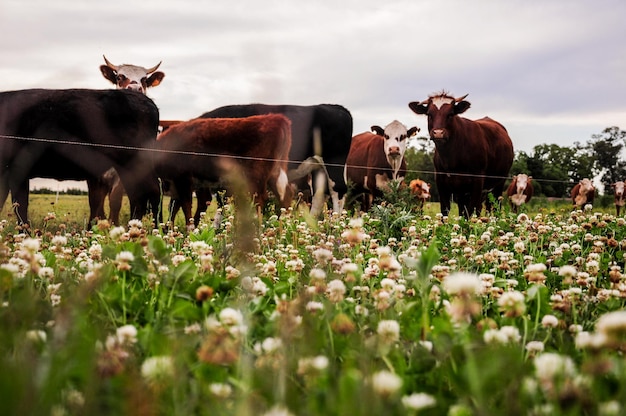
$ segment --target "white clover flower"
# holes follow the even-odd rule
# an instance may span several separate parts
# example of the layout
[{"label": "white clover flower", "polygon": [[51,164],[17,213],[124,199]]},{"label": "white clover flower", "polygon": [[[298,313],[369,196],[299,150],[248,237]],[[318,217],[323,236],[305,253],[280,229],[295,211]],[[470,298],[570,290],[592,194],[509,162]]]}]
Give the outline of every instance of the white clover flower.
[{"label": "white clover flower", "polygon": [[401,378],[397,375],[393,373],[386,370],[383,370],[373,374],[370,379],[372,387],[375,393],[383,397],[389,397],[397,393],[401,388],[403,383]]},{"label": "white clover flower", "polygon": [[41,267],[38,272],[38,276],[43,279],[52,279],[54,276],[54,269],[50,267]]},{"label": "white clover flower", "polygon": [[321,311],[325,308],[324,307],[323,303],[314,301],[309,301],[306,305],[306,310],[310,312],[314,312]]},{"label": "white clover flower", "polygon": [[38,252],[40,247],[40,243],[39,239],[31,238],[26,238],[22,243],[22,247],[26,250],[32,253],[34,253]]},{"label": "white clover flower", "polygon": [[559,276],[572,278],[576,276],[578,272],[576,268],[574,266],[568,265],[564,265],[559,268],[558,274]]},{"label": "white clover flower", "polygon": [[525,349],[531,354],[535,354],[543,352],[545,347],[543,342],[539,341],[531,341],[526,344]]},{"label": "white clover flower", "polygon": [[263,340],[261,344],[262,351],[266,353],[272,353],[276,351],[282,347],[282,340],[279,338],[268,337]]},{"label": "white clover flower", "polygon": [[133,253],[129,251],[122,251],[116,255],[116,262],[125,263],[129,263],[135,260]]},{"label": "white clover flower", "polygon": [[535,373],[540,380],[545,381],[551,381],[558,377],[559,378],[568,378],[576,375],[576,369],[573,361],[570,357],[561,355],[556,353],[543,353],[535,357],[534,361]]},{"label": "white clover flower", "polygon": [[266,412],[261,415],[263,416],[293,416],[293,414],[286,408],[280,405],[276,405],[270,409]]},{"label": "white clover flower", "polygon": [[626,310],[621,310],[619,311],[610,312],[601,316],[596,324],[596,331],[605,335],[610,338],[617,338],[624,339],[626,334]]},{"label": "white clover flower", "polygon": [[109,235],[111,239],[115,241],[119,240],[121,236],[125,233],[125,231],[124,227],[120,226],[112,228],[109,232]]},{"label": "white clover flower", "polygon": [[158,384],[165,381],[169,381],[174,375],[174,366],[172,357],[168,356],[154,356],[148,358],[142,363],[141,370],[141,374],[144,380],[149,384]]},{"label": "white clover flower", "polygon": [[557,317],[553,315],[547,314],[542,318],[542,322],[541,323],[543,327],[550,328],[555,328],[557,327],[559,322]]},{"label": "white clover flower", "polygon": [[219,319],[221,323],[228,326],[232,326],[241,325],[243,322],[243,314],[238,310],[228,307],[224,309],[219,313]]},{"label": "white clover flower", "polygon": [[118,340],[120,344],[133,344],[137,342],[137,334],[138,332],[134,325],[124,325],[116,330],[117,341]]},{"label": "white clover flower", "polygon": [[336,303],[342,301],[346,290],[346,286],[341,280],[335,279],[330,281],[327,286],[327,290],[328,296],[331,301]]},{"label": "white clover flower", "polygon": [[130,228],[137,228],[141,229],[143,226],[141,220],[137,219],[131,219],[130,221],[129,219],[128,226]]},{"label": "white clover flower", "polygon": [[54,246],[63,246],[67,245],[67,237],[59,235],[55,235],[51,240],[51,244]]},{"label": "white clover flower", "polygon": [[42,343],[40,344],[46,343],[47,339],[47,335],[45,331],[41,330],[30,330],[26,332],[26,339],[32,342],[37,343]]},{"label": "white clover flower", "polygon": [[452,295],[475,295],[480,294],[483,285],[477,274],[462,272],[455,272],[445,277],[443,281],[443,287],[446,292]]},{"label": "white clover flower", "polygon": [[414,393],[407,396],[403,396],[401,400],[404,407],[410,410],[417,411],[435,406],[437,402],[433,396],[426,393]]},{"label": "white clover flower", "polygon": [[400,326],[398,322],[394,320],[381,320],[378,324],[377,329],[377,333],[379,337],[383,342],[387,344],[391,344],[399,340],[400,330]]},{"label": "white clover flower", "polygon": [[525,298],[524,293],[517,291],[507,291],[502,294],[498,300],[498,305],[503,314],[508,317],[515,317],[523,315],[526,309]]},{"label": "white clover flower", "polygon": [[209,386],[209,391],[215,396],[222,399],[226,399],[232,395],[232,389],[231,385],[224,383],[211,383]]},{"label": "white clover flower", "polygon": [[313,280],[317,280],[322,281],[326,280],[327,275],[325,271],[323,269],[317,268],[312,268],[309,273],[309,277]]},{"label": "white clover flower", "polygon": [[171,261],[174,266],[177,266],[182,263],[186,260],[186,257],[184,255],[180,254],[174,254],[176,255],[172,256]]}]

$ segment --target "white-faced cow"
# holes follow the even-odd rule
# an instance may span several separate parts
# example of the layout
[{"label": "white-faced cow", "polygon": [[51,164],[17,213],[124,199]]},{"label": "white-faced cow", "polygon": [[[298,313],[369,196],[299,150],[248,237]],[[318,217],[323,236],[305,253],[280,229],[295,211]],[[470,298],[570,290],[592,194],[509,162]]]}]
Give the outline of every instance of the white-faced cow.
[{"label": "white-faced cow", "polygon": [[532,177],[525,174],[519,174],[514,176],[511,183],[507,189],[506,193],[510,202],[511,208],[514,213],[517,213],[520,206],[525,203],[529,202],[532,197],[534,192],[532,182]]},{"label": "white-faced cow", "polygon": [[619,216],[621,209],[625,204],[624,194],[624,190],[625,186],[623,181],[618,181],[611,185],[614,191],[614,201],[616,208],[616,215]]},{"label": "white-faced cow", "polygon": [[574,206],[578,208],[584,207],[585,205],[590,204],[592,205],[595,197],[595,188],[592,183],[588,178],[584,178],[572,188],[571,194],[571,198]]},{"label": "white-faced cow", "polygon": [[435,179],[440,197],[441,212],[445,215],[449,214],[452,198],[456,201],[459,207],[459,213],[467,218],[474,214],[480,214],[484,200],[489,211],[492,205],[486,193],[491,192],[496,199],[503,194],[504,184],[513,161],[514,155],[512,142],[505,128],[499,123],[487,117],[474,121],[459,116],[470,107],[470,103],[464,97],[456,98],[444,92],[429,96],[425,101],[409,103],[409,107],[417,114],[427,115],[430,138],[435,142],[434,166],[435,170]]},{"label": "white-faced cow", "polygon": [[[72,89],[62,90],[32,89],[0,93],[0,190],[0,202],[4,203],[9,191],[17,207],[18,221],[28,222],[29,178],[40,177],[61,180],[86,180],[93,183],[112,167],[116,169],[129,195],[132,218],[141,218],[146,212],[147,202],[151,203],[156,218],[160,198],[158,180],[151,163],[151,154],[135,149],[153,146],[158,126],[159,113],[155,104],[145,95],[132,91]],[[90,193],[90,220],[96,216],[96,206]]]},{"label": "white-faced cow", "polygon": [[422,212],[425,202],[431,198],[430,189],[430,184],[423,180],[419,179],[410,180],[409,187],[412,195],[416,198],[418,210]]},{"label": "white-faced cow", "polygon": [[[148,69],[140,66],[128,64],[114,65],[103,55],[106,65],[101,65],[100,69],[103,76],[117,87],[115,89],[124,89],[133,90],[141,93],[146,94],[147,88],[159,86],[165,76],[163,72],[157,70],[162,62]],[[118,224],[122,201],[125,191],[116,170],[112,169],[103,176],[94,180],[88,181],[88,188],[93,201],[97,206],[95,216],[99,218],[105,218],[104,205],[104,201],[108,195],[109,201],[109,220],[114,224]]]},{"label": "white-faced cow", "polygon": [[191,223],[192,188],[195,181],[203,181],[229,187],[228,183],[224,183],[227,177],[235,173],[242,175],[247,184],[249,192],[258,206],[262,207],[268,198],[267,191],[268,184],[278,201],[281,207],[289,207],[292,199],[292,190],[288,182],[286,173],[291,140],[291,127],[289,119],[279,113],[238,119],[195,119],[174,125],[159,135],[157,140],[156,167],[161,179],[170,181],[178,195],[187,223]]},{"label": "white-faced cow", "polygon": [[[349,111],[340,105],[324,104],[308,106],[286,105],[247,104],[223,106],[203,114],[200,118],[237,118],[274,113],[286,115],[292,122],[292,144],[289,156],[289,169],[292,173],[306,160],[317,155],[322,157],[323,164],[322,168],[315,171],[314,176],[327,174],[325,182],[329,184],[327,191],[332,199],[334,212],[340,212],[343,205],[343,198],[347,190],[343,175],[344,168],[352,139],[353,120]],[[305,175],[305,179],[293,182],[299,190],[308,190],[310,186]],[[313,215],[321,212],[323,201],[314,199],[311,208]],[[317,129],[321,138],[321,149],[315,150],[315,133]],[[312,183],[319,183],[318,178],[313,178]]]},{"label": "white-faced cow", "polygon": [[406,173],[406,163],[404,159],[404,155],[408,138],[416,134],[420,130],[416,127],[408,128],[395,119],[383,129],[379,126],[372,126],[371,130],[377,134],[365,132],[353,137],[345,168],[345,181],[349,184],[353,184],[355,195],[362,195],[361,209],[366,212],[371,208],[374,198],[383,196],[383,191],[388,190],[390,181],[395,180],[402,181]]}]

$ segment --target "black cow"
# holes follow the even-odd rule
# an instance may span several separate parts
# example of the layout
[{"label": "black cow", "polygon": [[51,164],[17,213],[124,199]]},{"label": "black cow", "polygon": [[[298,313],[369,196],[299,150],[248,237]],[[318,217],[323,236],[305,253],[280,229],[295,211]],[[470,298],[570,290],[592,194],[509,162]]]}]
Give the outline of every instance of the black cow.
[{"label": "black cow", "polygon": [[[59,180],[85,180],[94,184],[111,166],[116,169],[128,193],[132,218],[142,218],[150,202],[156,218],[160,202],[159,183],[151,162],[152,158],[149,152],[135,149],[153,146],[157,132],[159,115],[156,105],[144,95],[135,91],[74,89],[62,90],[32,89],[0,93],[0,209],[11,191],[13,202],[18,203],[17,212],[19,221],[28,222],[29,179],[36,177],[51,178]],[[90,220],[96,216],[97,202],[93,201],[90,193]]]},{"label": "black cow", "polygon": [[[329,189],[333,202],[333,210],[337,212],[342,209],[344,195],[347,191],[347,186],[343,177],[343,173],[352,138],[353,120],[349,111],[340,105],[324,104],[308,106],[285,105],[249,104],[223,106],[203,114],[199,118],[238,118],[275,113],[283,114],[291,120],[292,126],[292,144],[289,156],[290,163],[288,167],[290,171],[295,171],[303,161],[316,155],[314,140],[315,131],[317,127],[321,136],[321,156],[324,163],[324,167],[328,174]],[[318,213],[321,207],[311,206],[311,212]],[[297,183],[298,189],[304,189],[302,183]]]}]

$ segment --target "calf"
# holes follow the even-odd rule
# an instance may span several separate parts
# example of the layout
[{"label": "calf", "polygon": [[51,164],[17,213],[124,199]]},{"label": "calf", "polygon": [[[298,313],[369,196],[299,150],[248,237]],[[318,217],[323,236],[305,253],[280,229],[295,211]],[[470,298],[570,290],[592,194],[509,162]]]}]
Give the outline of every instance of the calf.
[{"label": "calf", "polygon": [[592,183],[588,178],[585,178],[574,186],[571,192],[571,196],[573,203],[574,207],[580,208],[587,204],[592,204],[595,196],[595,189]]},{"label": "calf", "polygon": [[155,165],[159,176],[173,185],[182,208],[187,223],[191,224],[192,189],[196,181],[215,183],[221,186],[232,187],[226,176],[236,173],[241,174],[246,182],[249,192],[258,206],[262,207],[267,199],[267,185],[273,191],[281,207],[289,207],[294,193],[288,183],[286,171],[291,143],[291,128],[289,119],[279,113],[238,119],[222,118],[195,119],[174,125],[159,135],[156,143],[157,151]]},{"label": "calf", "polygon": [[619,181],[617,182],[616,182],[611,185],[614,190],[614,198],[616,209],[616,215],[619,216],[620,214],[621,207],[623,207],[625,203],[624,196],[624,183],[623,181]]},{"label": "calf", "polygon": [[511,208],[514,213],[517,213],[519,208],[522,204],[527,203],[532,197],[534,192],[532,182],[532,177],[525,174],[519,174],[515,176],[507,189],[507,195],[511,204]]},{"label": "calf", "polygon": [[407,139],[420,131],[417,127],[408,128],[398,121],[393,121],[383,129],[377,125],[371,128],[376,134],[365,132],[353,137],[344,173],[346,183],[352,183],[356,194],[362,195],[361,209],[366,212],[371,208],[374,198],[383,196],[383,191],[389,189],[389,181],[394,180],[402,180],[406,173],[406,164],[404,157]]},{"label": "calf", "polygon": [[424,203],[431,197],[430,192],[430,185],[426,182],[420,179],[414,179],[409,183],[409,187],[412,195],[414,195],[417,201],[417,206],[419,211],[423,210]]}]

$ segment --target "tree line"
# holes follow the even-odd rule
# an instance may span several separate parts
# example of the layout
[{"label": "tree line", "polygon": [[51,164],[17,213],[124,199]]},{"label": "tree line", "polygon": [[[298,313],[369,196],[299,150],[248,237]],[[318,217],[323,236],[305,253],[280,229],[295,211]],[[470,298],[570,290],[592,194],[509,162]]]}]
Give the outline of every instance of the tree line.
[{"label": "tree line", "polygon": [[[612,183],[626,180],[626,160],[622,151],[626,145],[626,132],[615,126],[605,128],[600,134],[595,134],[585,143],[576,142],[571,146],[561,146],[554,144],[543,144],[535,146],[530,153],[521,151],[517,152],[510,172],[510,177],[523,172],[532,177],[535,195],[556,198],[567,198],[573,186],[584,178],[597,178],[603,185],[605,194],[613,194]],[[408,147],[405,154],[407,165],[407,181],[418,178],[426,181],[432,185],[431,192],[433,202],[439,200],[434,178],[434,167],[433,163],[434,145],[427,137],[419,137],[416,145]]]}]

